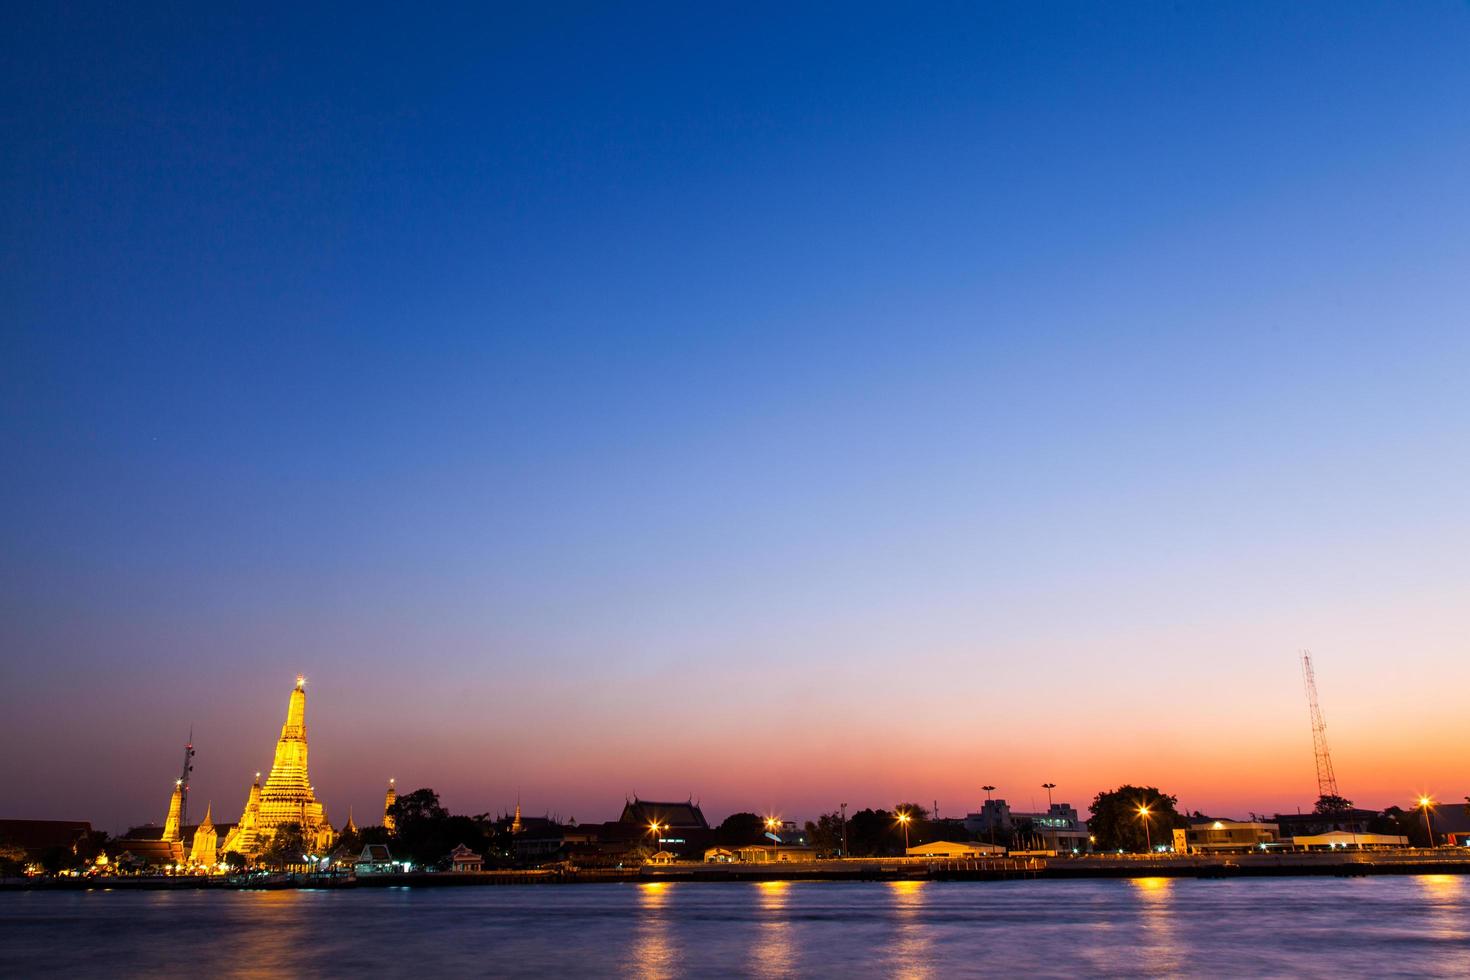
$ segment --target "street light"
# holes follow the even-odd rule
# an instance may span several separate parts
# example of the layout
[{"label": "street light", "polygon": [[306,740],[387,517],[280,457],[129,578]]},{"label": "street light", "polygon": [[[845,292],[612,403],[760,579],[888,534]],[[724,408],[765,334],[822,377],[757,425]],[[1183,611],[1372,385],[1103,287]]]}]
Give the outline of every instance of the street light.
[{"label": "street light", "polygon": [[1431,820],[1431,810],[1435,805],[1433,800],[1427,796],[1421,796],[1417,804],[1423,811],[1429,847],[1433,848],[1435,843]]},{"label": "street light", "polygon": [[768,836],[772,838],[772,863],[774,863],[776,858],[776,849],[779,844],[779,839],[775,832],[780,826],[780,820],[776,817],[767,817],[764,821]]},{"label": "street light", "polygon": [[[996,814],[992,811],[987,814],[987,824],[989,836],[989,842],[993,847],[995,844],[995,834],[994,836]],[[986,785],[981,788],[987,793],[987,804],[991,804],[991,794],[997,787],[993,785]]]},{"label": "street light", "polygon": [[1058,785],[1050,781],[1042,784],[1042,788],[1046,789],[1048,793],[1048,805],[1050,810],[1053,805],[1052,794],[1052,790]]},{"label": "street light", "polygon": [[664,828],[655,820],[650,823],[650,832],[655,855],[659,850],[659,842],[658,835],[660,830]]},{"label": "street light", "polygon": [[1152,852],[1151,841],[1151,833],[1149,820],[1150,810],[1146,804],[1141,804],[1138,808],[1138,812],[1145,826],[1146,838],[1146,850],[1151,853]]},{"label": "street light", "polygon": [[897,815],[897,820],[902,826],[904,831],[905,847],[905,852],[907,852],[909,845],[909,825],[911,818],[910,814],[906,811],[900,811]]}]

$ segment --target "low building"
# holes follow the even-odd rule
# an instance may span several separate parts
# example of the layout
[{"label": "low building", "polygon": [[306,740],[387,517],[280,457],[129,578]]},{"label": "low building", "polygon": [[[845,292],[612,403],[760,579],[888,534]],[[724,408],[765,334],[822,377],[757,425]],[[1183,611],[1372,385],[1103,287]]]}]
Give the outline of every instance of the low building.
[{"label": "low building", "polygon": [[957,859],[969,859],[999,857],[1006,853],[1005,848],[984,843],[970,842],[935,841],[906,848],[906,855],[910,857],[919,857]]},{"label": "low building", "polygon": [[1261,849],[1265,846],[1274,845],[1280,840],[1280,830],[1277,824],[1264,822],[1217,819],[1192,823],[1183,833],[1188,853],[1243,853]]},{"label": "low building", "polygon": [[773,843],[766,845],[762,844],[738,846],[734,848],[737,863],[768,863],[809,862],[817,859],[817,851],[814,847],[803,845],[790,845]]},{"label": "low building", "polygon": [[479,872],[483,870],[483,856],[473,851],[463,844],[459,844],[449,853],[449,859],[452,871],[457,872]]},{"label": "low building", "polygon": [[401,865],[394,860],[387,846],[383,844],[368,844],[363,849],[354,863],[354,872],[359,875],[367,875],[393,873],[401,870]]},{"label": "low building", "polygon": [[705,851],[703,860],[707,863],[733,863],[738,860],[738,855],[734,849],[722,846],[718,846]]},{"label": "low building", "polygon": [[180,841],[126,839],[113,842],[112,846],[117,852],[114,863],[119,869],[137,872],[151,871],[155,872],[166,871],[170,872],[186,870],[186,857],[183,845]]},{"label": "low building", "polygon": [[1292,849],[1308,851],[1382,849],[1403,848],[1409,847],[1409,840],[1405,836],[1370,833],[1354,833],[1347,831],[1331,831],[1326,833],[1313,835],[1299,835],[1288,840]]}]

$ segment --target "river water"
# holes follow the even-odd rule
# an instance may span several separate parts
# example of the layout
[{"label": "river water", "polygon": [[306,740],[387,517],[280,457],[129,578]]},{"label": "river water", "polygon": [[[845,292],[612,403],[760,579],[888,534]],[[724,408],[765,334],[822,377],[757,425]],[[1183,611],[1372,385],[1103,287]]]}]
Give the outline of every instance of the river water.
[{"label": "river water", "polygon": [[795,976],[940,978],[1018,973],[1059,976],[1470,976],[1470,876],[1197,880],[831,883],[679,883],[249,892],[24,892],[0,894],[0,976],[167,976],[315,977],[355,973],[377,976],[552,976],[556,977]]}]

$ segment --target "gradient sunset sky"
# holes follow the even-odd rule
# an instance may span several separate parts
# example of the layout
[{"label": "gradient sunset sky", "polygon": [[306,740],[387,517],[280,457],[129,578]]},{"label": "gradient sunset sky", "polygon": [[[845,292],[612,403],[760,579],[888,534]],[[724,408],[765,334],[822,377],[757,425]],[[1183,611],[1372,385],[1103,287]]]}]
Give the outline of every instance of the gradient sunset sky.
[{"label": "gradient sunset sky", "polygon": [[1015,806],[1045,805],[1044,781],[1077,806],[1122,781],[1154,783],[1217,816],[1308,808],[1317,794],[1297,649],[1311,648],[1343,794],[1372,807],[1470,793],[1470,52],[1470,4],[1335,3],[834,5],[498,6],[442,17],[404,7],[6,4],[0,32],[0,816],[90,820],[111,831],[162,817],[190,724],[198,747],[193,806],[236,820],[252,773],[267,767],[296,673],[307,674],[312,776],[334,822],[376,823],[384,781],[437,788],[450,808],[612,819],[626,795],[701,800],[712,819],[741,808],[806,818],[826,809],[936,800],[948,816],[977,808],[987,782]]}]

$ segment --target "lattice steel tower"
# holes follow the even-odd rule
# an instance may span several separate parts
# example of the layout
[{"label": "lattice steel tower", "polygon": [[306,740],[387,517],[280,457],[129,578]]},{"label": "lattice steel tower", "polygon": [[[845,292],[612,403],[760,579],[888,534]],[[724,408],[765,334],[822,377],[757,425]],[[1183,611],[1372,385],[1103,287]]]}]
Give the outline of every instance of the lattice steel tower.
[{"label": "lattice steel tower", "polygon": [[1303,649],[1300,653],[1303,678],[1310,712],[1317,779],[1320,797],[1339,797],[1338,788],[1325,733],[1325,724],[1319,704],[1310,652]]},{"label": "lattice steel tower", "polygon": [[187,806],[190,776],[193,769],[193,760],[195,752],[192,742],[192,724],[189,733],[189,738],[184,751],[182,770],[178,783],[180,791],[180,832],[187,823]]}]

